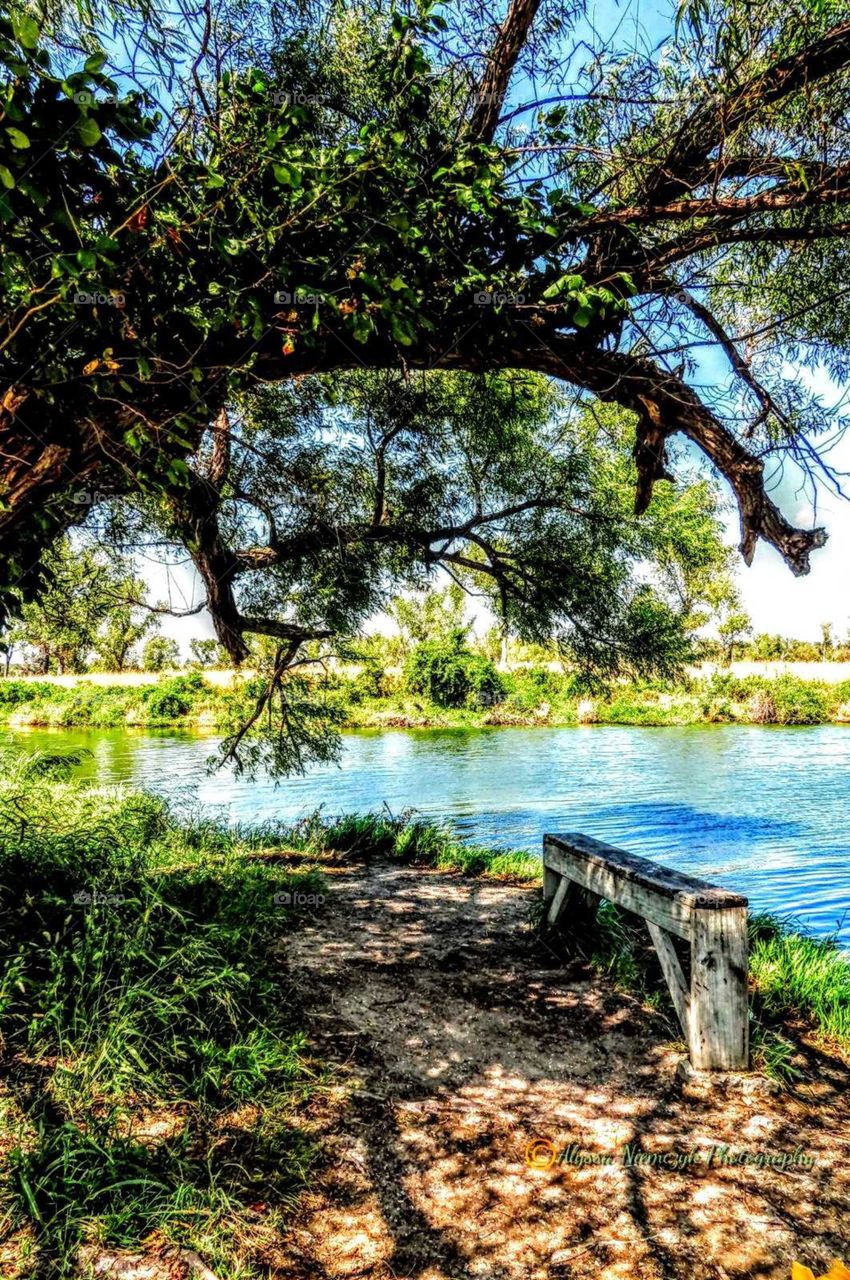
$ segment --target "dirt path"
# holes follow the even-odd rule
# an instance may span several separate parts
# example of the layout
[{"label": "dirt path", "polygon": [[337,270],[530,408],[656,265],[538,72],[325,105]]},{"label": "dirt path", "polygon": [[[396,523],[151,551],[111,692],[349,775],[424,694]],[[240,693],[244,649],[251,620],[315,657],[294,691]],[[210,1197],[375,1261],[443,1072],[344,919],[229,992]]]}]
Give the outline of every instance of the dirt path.
[{"label": "dirt path", "polygon": [[[589,1280],[789,1276],[794,1258],[822,1273],[836,1256],[850,1263],[850,1094],[846,1069],[812,1048],[806,1052],[806,1081],[792,1094],[707,1091],[676,1078],[677,1051],[669,1024],[583,969],[557,967],[535,943],[527,912],[536,890],[417,869],[374,865],[331,871],[331,894],[323,909],[287,939],[283,951],[291,997],[303,1003],[316,1053],[336,1064],[335,1086],[309,1117],[327,1152],[320,1179],[299,1209],[291,1240],[291,1275],[312,1280]],[[606,1165],[529,1167],[525,1151],[535,1137],[611,1159]],[[778,1168],[705,1161],[712,1148],[727,1145],[736,1153],[801,1154],[815,1163]],[[651,1153],[697,1154],[699,1161],[678,1169],[626,1162],[625,1143]]]}]

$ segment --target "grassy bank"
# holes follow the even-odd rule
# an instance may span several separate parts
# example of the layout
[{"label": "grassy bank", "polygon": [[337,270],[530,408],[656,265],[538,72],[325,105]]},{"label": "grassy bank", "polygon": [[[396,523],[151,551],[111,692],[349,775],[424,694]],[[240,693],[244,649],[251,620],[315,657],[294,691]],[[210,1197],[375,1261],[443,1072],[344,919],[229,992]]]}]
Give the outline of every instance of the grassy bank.
[{"label": "grassy bank", "polygon": [[[407,689],[403,677],[372,671],[350,674],[334,673],[315,682],[315,695],[342,712],[347,728],[478,728],[492,726],[568,726],[597,724],[651,726],[740,723],[747,724],[800,725],[850,722],[850,681],[828,683],[787,675],[773,676],[718,674],[673,684],[666,682],[619,683],[599,692],[589,692],[575,676],[540,667],[503,673],[500,699],[483,703],[472,696],[464,706],[445,707]],[[189,672],[134,686],[93,684],[83,677],[71,688],[37,680],[0,679],[0,724],[14,727],[172,727],[222,729],[243,711],[247,714],[261,685],[256,676],[228,685],[212,684],[199,672]]]},{"label": "grassy bank", "polygon": [[[332,893],[321,866],[375,859],[531,884],[541,877],[538,859],[463,843],[447,828],[385,813],[243,830],[230,830],[199,815],[174,816],[161,801],[143,793],[83,786],[72,781],[72,758],[5,754],[0,762],[0,1215],[0,1274],[16,1280],[67,1276],[81,1248],[134,1247],[142,1241],[194,1250],[216,1273],[234,1280],[259,1280],[285,1256],[292,1204],[309,1183],[316,1150],[306,1116],[324,1070],[308,1053],[302,1028],[307,1015],[285,986],[286,940],[308,920],[321,895]],[[778,1074],[793,1075],[794,1029],[803,1026],[850,1053],[850,961],[829,943],[798,935],[775,920],[753,921],[751,959],[757,1062]],[[643,931],[606,905],[587,952],[595,964],[654,1001],[661,989]]]},{"label": "grassy bank", "polygon": [[241,1280],[266,1274],[259,1260],[280,1245],[289,1207],[309,1174],[312,1146],[295,1113],[318,1081],[296,1018],[281,998],[272,945],[303,919],[280,895],[321,892],[321,878],[305,863],[296,872],[253,855],[276,833],[233,834],[201,819],[177,822],[158,799],[130,791],[85,789],[61,777],[68,764],[42,755],[26,760],[6,755],[0,771],[0,913],[2,1070],[0,1074],[0,1212],[6,1235],[0,1246],[0,1275],[56,1278],[72,1274],[72,1259],[82,1244],[136,1245],[142,1238],[194,1248],[216,1272]]}]

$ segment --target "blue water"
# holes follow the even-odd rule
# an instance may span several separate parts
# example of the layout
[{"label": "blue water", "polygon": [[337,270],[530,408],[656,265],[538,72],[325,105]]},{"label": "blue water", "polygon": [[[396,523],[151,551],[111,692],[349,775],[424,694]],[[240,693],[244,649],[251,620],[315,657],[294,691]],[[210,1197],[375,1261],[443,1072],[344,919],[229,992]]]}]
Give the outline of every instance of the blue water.
[{"label": "blue water", "polygon": [[850,727],[779,728],[728,726],[659,729],[591,726],[585,728],[362,732],[345,735],[341,765],[323,765],[276,785],[266,777],[253,781],[205,771],[215,739],[187,734],[104,731],[40,731],[15,734],[19,744],[57,748],[85,745],[94,753],[78,772],[107,781],[131,781],[183,802],[199,800],[233,822],[299,818],[321,805],[328,814],[388,806],[395,813],[409,808],[450,819],[464,836],[498,846],[540,851],[543,832],[578,830],[748,894],[752,908],[767,908],[793,916],[818,934],[837,932],[850,947]]}]

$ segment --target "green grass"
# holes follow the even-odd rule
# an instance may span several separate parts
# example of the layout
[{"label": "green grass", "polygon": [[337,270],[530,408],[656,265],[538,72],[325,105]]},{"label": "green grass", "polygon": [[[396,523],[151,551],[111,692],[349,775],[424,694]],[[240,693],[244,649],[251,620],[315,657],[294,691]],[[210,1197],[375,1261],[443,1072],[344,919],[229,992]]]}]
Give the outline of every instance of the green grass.
[{"label": "green grass", "polygon": [[396,860],[405,865],[413,865],[460,872],[466,875],[525,881],[539,881],[542,875],[540,859],[521,851],[502,851],[463,841],[447,825],[417,818],[409,811],[396,816],[384,811],[326,819],[318,812],[288,831],[287,838],[292,847],[319,852],[331,850],[358,855],[367,860],[375,857]]},{"label": "green grass", "polygon": [[[571,726],[581,723],[653,726],[736,723],[802,725],[850,721],[850,682],[832,686],[791,676],[738,678],[730,673],[676,683],[657,681],[620,682],[589,696],[573,675],[541,668],[510,671],[501,677],[505,695],[493,705],[440,706],[406,688],[402,678],[382,677],[380,695],[362,675],[336,674],[320,682],[322,698],[342,714],[347,728],[383,728],[390,727],[474,729],[491,726]],[[257,684],[252,680],[233,689],[210,687],[199,672],[190,672],[134,687],[95,685],[83,679],[70,689],[40,681],[0,680],[0,722],[12,725],[89,728],[195,726],[224,728],[249,709]]]},{"label": "green grass", "polygon": [[850,1049],[850,954],[840,951],[834,938],[819,939],[797,931],[792,923],[768,914],[754,916],[750,922],[750,969],[760,1005],[767,1015],[774,1018],[800,1018],[812,1024],[825,1039],[833,1041],[846,1051]]},{"label": "green grass", "polygon": [[[256,844],[205,821],[179,825],[160,801],[141,793],[80,787],[62,779],[62,761],[39,756],[27,762],[7,755],[0,764],[0,950],[0,1022],[5,1060],[12,1063],[1,1096],[5,1132],[14,1134],[0,1181],[0,1214],[13,1230],[29,1227],[37,1242],[23,1276],[69,1276],[77,1249],[88,1239],[128,1247],[149,1236],[201,1249],[210,1266],[246,1280],[265,1274],[250,1239],[256,1230],[254,1204],[264,1201],[263,1231],[281,1223],[308,1175],[313,1145],[295,1120],[295,1107],[315,1087],[315,1072],[304,1055],[304,1036],[281,998],[271,945],[299,923],[277,896],[289,890],[321,891],[321,876],[308,868],[295,876],[273,863],[248,859]],[[162,1139],[145,1136],[146,1117],[165,1129]]]}]

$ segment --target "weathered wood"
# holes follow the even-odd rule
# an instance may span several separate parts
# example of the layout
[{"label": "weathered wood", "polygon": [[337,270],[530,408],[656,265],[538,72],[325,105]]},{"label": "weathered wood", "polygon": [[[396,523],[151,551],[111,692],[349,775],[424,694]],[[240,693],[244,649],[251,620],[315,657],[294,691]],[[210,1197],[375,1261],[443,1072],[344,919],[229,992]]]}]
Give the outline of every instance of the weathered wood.
[{"label": "weathered wood", "polygon": [[[544,835],[544,849],[566,860],[572,866],[585,866],[608,870],[615,868],[620,882],[670,901],[677,900],[692,906],[736,907],[747,906],[747,899],[736,893],[578,833],[559,833]],[[547,857],[545,862],[558,869],[557,860]],[[603,891],[600,896],[608,897]]]},{"label": "weathered wood", "polygon": [[557,920],[567,896],[570,886],[570,880],[566,877],[561,877],[553,898],[551,902],[547,916],[547,925],[553,926]]},{"label": "weathered wood", "polygon": [[544,863],[543,870],[543,897],[544,913],[548,915],[548,907],[554,897],[559,885],[561,881],[561,877],[559,873]]},{"label": "weathered wood", "polygon": [[695,906],[746,906],[746,898],[677,872],[590,838],[571,833],[544,836],[544,863],[597,895],[612,901],[690,942],[692,911]]},{"label": "weathered wood", "polygon": [[694,913],[691,960],[690,1054],[694,1068],[709,1070],[745,1070],[748,1064],[747,915],[746,906],[718,909],[697,908]]},{"label": "weathered wood", "polygon": [[670,934],[652,921],[647,921],[647,926],[660,962],[678,1018],[690,1048],[690,1032],[691,1022],[689,990]]},{"label": "weathered wood", "polygon": [[[696,1069],[740,1071],[748,1064],[747,933],[747,898],[577,833],[544,835],[544,884],[549,906],[548,922],[553,924],[569,899],[566,883],[576,886],[588,905],[595,905],[600,897],[645,918]],[[681,937],[691,945],[690,991],[670,935]]]}]

